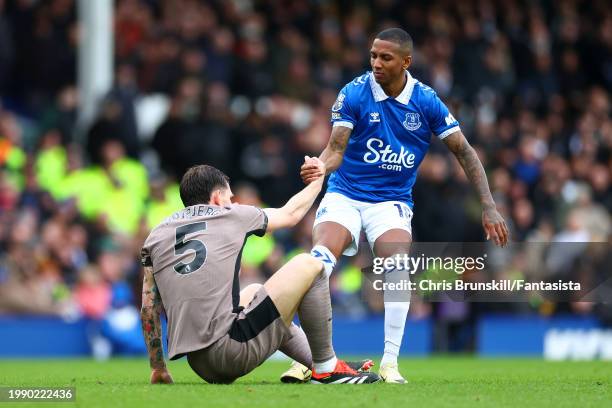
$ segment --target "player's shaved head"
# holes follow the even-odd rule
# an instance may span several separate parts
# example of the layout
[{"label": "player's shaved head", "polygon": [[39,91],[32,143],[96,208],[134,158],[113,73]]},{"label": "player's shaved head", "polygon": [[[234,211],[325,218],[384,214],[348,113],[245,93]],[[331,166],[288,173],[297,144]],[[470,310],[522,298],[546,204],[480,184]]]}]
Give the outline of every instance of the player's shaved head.
[{"label": "player's shaved head", "polygon": [[411,55],[413,47],[413,41],[411,37],[407,32],[400,28],[390,28],[382,31],[377,34],[375,38],[376,39],[392,42],[398,44],[403,55]]},{"label": "player's shaved head", "polygon": [[183,177],[180,184],[180,195],[184,205],[187,207],[199,204],[206,204],[210,201],[212,193],[216,190],[229,188],[229,177],[215,167],[207,165],[198,165],[190,168]]}]

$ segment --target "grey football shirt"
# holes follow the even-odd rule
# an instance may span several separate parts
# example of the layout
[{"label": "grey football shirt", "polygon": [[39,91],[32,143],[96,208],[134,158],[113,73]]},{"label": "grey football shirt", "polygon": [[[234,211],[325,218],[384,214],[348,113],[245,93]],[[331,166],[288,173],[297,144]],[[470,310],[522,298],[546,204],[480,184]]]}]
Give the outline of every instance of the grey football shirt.
[{"label": "grey football shirt", "polygon": [[239,298],[239,273],[242,251],[247,238],[251,234],[262,236],[266,231],[267,217],[261,209],[252,206],[240,205],[221,207],[210,205],[195,205],[176,212],[151,231],[142,248],[142,265],[152,266],[155,279],[168,318],[168,351],[170,359],[176,359],[189,352],[208,347],[228,332],[238,310]]}]

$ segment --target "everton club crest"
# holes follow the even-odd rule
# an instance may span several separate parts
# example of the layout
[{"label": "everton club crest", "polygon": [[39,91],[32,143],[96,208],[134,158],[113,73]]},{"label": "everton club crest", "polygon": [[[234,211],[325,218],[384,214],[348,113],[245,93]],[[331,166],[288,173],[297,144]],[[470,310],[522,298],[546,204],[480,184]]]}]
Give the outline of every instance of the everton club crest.
[{"label": "everton club crest", "polygon": [[418,113],[408,112],[406,115],[404,122],[403,120],[403,125],[406,129],[410,131],[414,131],[420,128],[421,124],[420,117]]}]

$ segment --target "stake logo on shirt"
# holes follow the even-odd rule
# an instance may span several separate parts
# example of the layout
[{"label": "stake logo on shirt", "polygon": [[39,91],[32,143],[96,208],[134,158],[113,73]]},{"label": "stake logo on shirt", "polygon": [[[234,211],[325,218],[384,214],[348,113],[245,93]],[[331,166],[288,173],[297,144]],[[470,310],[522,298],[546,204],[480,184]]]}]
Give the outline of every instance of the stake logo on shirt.
[{"label": "stake logo on shirt", "polygon": [[389,170],[398,171],[402,171],[403,168],[412,168],[415,164],[415,155],[401,145],[399,152],[394,151],[392,147],[388,144],[387,145],[380,139],[376,138],[372,138],[367,141],[366,145],[368,152],[364,154],[363,159],[366,163],[373,164],[381,163],[378,168]]}]

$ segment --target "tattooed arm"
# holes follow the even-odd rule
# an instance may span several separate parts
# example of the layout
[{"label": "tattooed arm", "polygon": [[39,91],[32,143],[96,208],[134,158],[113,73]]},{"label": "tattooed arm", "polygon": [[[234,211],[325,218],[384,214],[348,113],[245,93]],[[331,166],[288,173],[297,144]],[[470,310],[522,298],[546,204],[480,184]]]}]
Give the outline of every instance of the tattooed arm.
[{"label": "tattooed arm", "polygon": [[478,194],[483,207],[482,222],[488,239],[492,238],[496,245],[503,246],[507,244],[509,232],[504,220],[497,210],[495,203],[491,195],[485,171],[475,151],[468,142],[461,131],[456,131],[442,140],[453,153],[464,170],[471,183],[475,188]]},{"label": "tattooed arm", "polygon": [[150,366],[152,370],[151,379],[151,384],[160,383],[173,383],[172,378],[167,370],[163,355],[161,322],[162,302],[153,274],[153,268],[145,265],[144,270],[142,296],[141,319],[146,346],[149,354]]},{"label": "tattooed arm", "polygon": [[[337,126],[332,128],[331,136],[327,146],[322,153],[319,158],[325,165],[326,171],[326,175],[336,170],[341,165],[352,129],[344,126]],[[309,161],[308,156],[301,168],[301,176],[304,182],[307,184],[319,178],[322,174],[320,170],[316,164]]]}]

